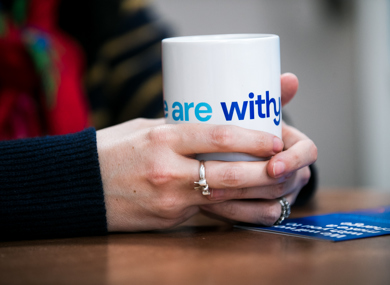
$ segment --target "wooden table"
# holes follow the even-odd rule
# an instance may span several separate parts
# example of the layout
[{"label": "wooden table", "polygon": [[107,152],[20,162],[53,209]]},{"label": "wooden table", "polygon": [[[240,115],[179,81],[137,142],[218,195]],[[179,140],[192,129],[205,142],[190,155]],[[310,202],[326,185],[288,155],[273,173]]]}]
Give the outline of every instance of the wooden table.
[{"label": "wooden table", "polygon": [[[214,222],[202,217],[196,217],[184,225],[169,231],[132,234],[113,234],[108,236],[65,239],[6,242],[0,243],[0,284],[235,284],[390,284],[390,236],[386,236],[335,243],[234,229],[229,225],[218,222]],[[390,193],[381,193],[351,189],[321,189],[313,202],[304,208],[294,210],[293,217],[339,211],[344,211],[390,204]]]}]

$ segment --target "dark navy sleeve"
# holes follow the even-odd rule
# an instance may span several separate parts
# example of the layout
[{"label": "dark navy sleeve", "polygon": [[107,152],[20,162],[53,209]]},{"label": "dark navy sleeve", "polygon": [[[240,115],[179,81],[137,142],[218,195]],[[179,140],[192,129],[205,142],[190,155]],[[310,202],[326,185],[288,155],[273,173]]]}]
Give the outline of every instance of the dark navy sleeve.
[{"label": "dark navy sleeve", "polygon": [[99,235],[107,233],[106,212],[96,142],[96,131],[91,128],[75,134],[0,142],[0,239],[18,239],[68,237],[86,235]]}]

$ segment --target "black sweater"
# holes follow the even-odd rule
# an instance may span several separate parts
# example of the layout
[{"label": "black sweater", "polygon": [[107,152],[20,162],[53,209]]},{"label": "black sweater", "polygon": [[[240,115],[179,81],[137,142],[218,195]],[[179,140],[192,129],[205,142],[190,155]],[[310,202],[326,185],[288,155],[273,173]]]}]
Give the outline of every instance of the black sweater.
[{"label": "black sweater", "polygon": [[107,233],[106,213],[96,143],[96,137],[95,130],[91,128],[79,133],[69,135],[0,142],[0,239],[19,239],[49,237],[60,237],[84,235],[97,235]]}]

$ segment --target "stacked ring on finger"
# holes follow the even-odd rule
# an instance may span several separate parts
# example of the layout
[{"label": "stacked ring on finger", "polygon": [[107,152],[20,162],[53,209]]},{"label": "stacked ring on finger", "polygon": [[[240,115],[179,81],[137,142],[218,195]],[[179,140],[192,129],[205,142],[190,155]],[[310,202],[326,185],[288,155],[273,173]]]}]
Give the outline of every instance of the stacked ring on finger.
[{"label": "stacked ring on finger", "polygon": [[207,183],[205,175],[205,171],[204,160],[200,161],[199,175],[199,179],[201,179],[197,182],[194,182],[195,186],[194,187],[195,190],[201,189],[202,191],[202,195],[206,196],[211,195],[208,184]]},{"label": "stacked ring on finger", "polygon": [[279,198],[279,202],[281,205],[281,214],[279,218],[274,224],[274,225],[278,225],[282,223],[284,220],[288,218],[291,212],[291,209],[290,204],[283,196],[280,200]]}]

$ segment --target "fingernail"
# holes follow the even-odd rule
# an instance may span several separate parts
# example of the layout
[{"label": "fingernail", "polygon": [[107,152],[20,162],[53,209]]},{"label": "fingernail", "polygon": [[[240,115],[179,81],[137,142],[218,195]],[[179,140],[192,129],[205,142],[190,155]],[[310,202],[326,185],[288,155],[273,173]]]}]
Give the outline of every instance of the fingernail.
[{"label": "fingernail", "polygon": [[278,153],[283,150],[284,145],[282,141],[282,140],[277,137],[274,137],[273,142],[273,151],[276,153]]},{"label": "fingernail", "polygon": [[213,200],[215,200],[222,199],[224,195],[224,190],[222,189],[212,189],[210,198]]},{"label": "fingernail", "polygon": [[278,162],[274,163],[273,169],[274,177],[277,177],[281,175],[285,170],[285,164],[283,162],[277,161]]}]

